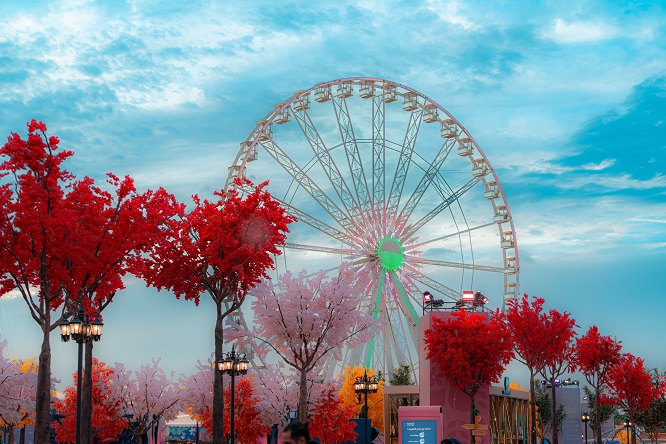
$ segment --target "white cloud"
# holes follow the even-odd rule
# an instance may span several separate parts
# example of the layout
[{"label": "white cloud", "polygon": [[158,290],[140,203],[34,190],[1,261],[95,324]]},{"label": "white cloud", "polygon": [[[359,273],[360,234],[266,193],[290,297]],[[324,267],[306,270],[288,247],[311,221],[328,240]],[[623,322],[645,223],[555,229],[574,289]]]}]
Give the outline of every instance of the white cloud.
[{"label": "white cloud", "polygon": [[616,159],[605,159],[600,162],[601,163],[596,164],[592,163],[584,164],[581,168],[582,170],[595,171],[600,171],[608,168],[613,166],[616,163]]},{"label": "white cloud", "polygon": [[0,297],[0,302],[3,301],[7,301],[20,298],[22,296],[21,295],[20,291],[16,290],[12,290]]},{"label": "white cloud", "polygon": [[594,175],[596,176],[577,177],[560,183],[558,187],[566,189],[578,189],[587,185],[595,185],[614,190],[646,190],[658,188],[666,188],[666,176],[658,174],[647,180],[642,180],[634,178],[628,174],[624,174],[616,176],[606,175],[602,176]]},{"label": "white cloud", "polygon": [[551,28],[547,30],[542,34],[542,38],[554,41],[561,44],[565,44],[589,42],[596,42],[611,39],[617,37],[619,32],[615,27],[601,22],[582,21],[568,22],[562,19],[556,19]]},{"label": "white cloud", "polygon": [[427,9],[433,12],[443,21],[461,27],[466,30],[472,30],[477,28],[478,26],[469,19],[463,12],[463,6],[461,2],[456,0],[427,0]]}]

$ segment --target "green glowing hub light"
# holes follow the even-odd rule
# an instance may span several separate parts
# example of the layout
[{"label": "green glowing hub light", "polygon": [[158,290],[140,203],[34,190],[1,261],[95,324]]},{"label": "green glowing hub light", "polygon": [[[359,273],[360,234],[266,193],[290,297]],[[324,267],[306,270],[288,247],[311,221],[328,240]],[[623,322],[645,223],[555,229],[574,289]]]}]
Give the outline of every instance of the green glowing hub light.
[{"label": "green glowing hub light", "polygon": [[401,244],[396,238],[390,237],[384,237],[379,243],[377,247],[377,254],[380,260],[382,268],[389,271],[397,271],[403,263],[405,255],[403,246]]}]

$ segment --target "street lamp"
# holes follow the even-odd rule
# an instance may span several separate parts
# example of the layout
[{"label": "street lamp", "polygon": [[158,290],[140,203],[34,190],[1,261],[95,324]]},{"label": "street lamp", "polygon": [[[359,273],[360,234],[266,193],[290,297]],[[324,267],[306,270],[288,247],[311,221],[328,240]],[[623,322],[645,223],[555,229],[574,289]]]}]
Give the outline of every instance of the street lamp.
[{"label": "street lamp", "polygon": [[587,423],[589,422],[590,418],[588,412],[585,412],[581,414],[581,421],[583,422],[584,426],[584,434],[585,444],[587,444]]},{"label": "street lamp", "polygon": [[78,359],[77,382],[76,438],[76,444],[80,444],[81,412],[82,375],[83,355],[83,344],[92,341],[98,342],[101,338],[103,324],[99,319],[99,315],[91,324],[88,320],[88,317],[81,305],[76,316],[69,322],[66,318],[60,323],[61,335],[61,340],[66,343],[72,338],[78,345]]},{"label": "street lamp", "polygon": [[217,361],[217,370],[223,375],[228,374],[231,378],[231,409],[230,422],[231,444],[235,444],[235,430],[234,426],[235,414],[234,408],[235,398],[235,375],[243,375],[247,373],[249,366],[249,362],[246,358],[246,353],[236,353],[233,347],[231,353],[226,353],[226,358],[222,360]]},{"label": "street lamp", "polygon": [[[368,393],[376,393],[378,390],[378,382],[375,376],[369,378],[365,369],[363,377],[357,377],[354,384],[354,389],[358,396],[360,403],[361,395],[364,395],[364,405],[360,418],[368,419]],[[366,421],[365,438],[366,443],[370,443],[370,429]]]},{"label": "street lamp", "polygon": [[623,422],[623,427],[625,427],[626,429],[627,444],[629,444],[631,443],[630,436],[630,430],[633,425],[630,421],[627,421]]}]

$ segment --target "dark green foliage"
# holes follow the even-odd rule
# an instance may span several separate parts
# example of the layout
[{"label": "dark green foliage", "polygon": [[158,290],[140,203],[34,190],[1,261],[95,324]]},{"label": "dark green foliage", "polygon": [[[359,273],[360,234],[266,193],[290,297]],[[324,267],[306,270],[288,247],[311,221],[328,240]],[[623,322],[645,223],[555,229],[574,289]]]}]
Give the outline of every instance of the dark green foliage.
[{"label": "dark green foliage", "polygon": [[[552,431],[552,399],[546,387],[539,380],[535,380],[535,403],[537,407],[537,420],[541,431],[539,436],[543,439],[547,435],[546,431]],[[558,407],[555,418],[558,429],[567,415],[564,405],[560,404]]]},{"label": "dark green foliage", "polygon": [[407,385],[414,385],[411,375],[412,370],[409,364],[403,364],[399,367],[396,367],[390,379],[390,384],[394,386]]},{"label": "dark green foliage", "polygon": [[[598,421],[595,409],[595,403],[596,401],[595,392],[585,385],[583,389],[587,398],[588,412],[590,418],[589,422],[589,426],[593,433],[593,435],[596,439],[596,433]],[[600,423],[602,424],[609,420],[613,415],[613,407],[614,406],[602,403],[600,407]],[[603,388],[599,391],[603,396]]]}]

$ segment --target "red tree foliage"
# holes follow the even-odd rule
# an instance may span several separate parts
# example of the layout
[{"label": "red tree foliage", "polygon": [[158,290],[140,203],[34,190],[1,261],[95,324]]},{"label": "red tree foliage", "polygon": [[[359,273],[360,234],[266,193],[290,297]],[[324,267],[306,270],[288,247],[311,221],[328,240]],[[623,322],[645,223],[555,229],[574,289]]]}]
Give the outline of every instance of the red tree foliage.
[{"label": "red tree foliage", "polygon": [[[601,389],[607,385],[609,374],[612,367],[620,362],[621,356],[620,352],[622,347],[620,342],[608,336],[601,336],[596,326],[591,326],[585,335],[579,338],[576,342],[573,358],[571,364],[571,371],[580,371],[585,377],[589,385],[594,389],[596,402],[595,409],[596,418],[600,418],[600,411]],[[601,444],[602,440],[601,433],[601,422],[594,424],[596,428],[596,435],[597,443]]]},{"label": "red tree foliage", "polygon": [[[551,350],[550,343],[551,339],[548,328],[549,324],[548,314],[544,312],[543,306],[545,299],[534,297],[530,304],[528,294],[524,294],[522,299],[512,304],[507,312],[506,317],[511,334],[514,350],[518,360],[527,366],[530,376],[530,424],[536,424],[536,412],[534,380],[536,375],[543,369],[550,356]],[[531,427],[531,443],[536,444],[536,427]]]},{"label": "red tree foliage", "polygon": [[63,315],[52,315],[53,311],[64,305],[64,316],[70,313],[86,298],[107,298],[123,286],[121,278],[134,265],[130,253],[137,259],[146,246],[152,243],[150,230],[144,230],[146,224],[155,229],[154,218],[164,217],[163,210],[172,211],[173,198],[161,189],[154,193],[137,194],[131,179],[109,175],[110,193],[95,186],[91,178],[78,180],[63,168],[63,162],[74,153],[60,150],[58,137],[46,135],[46,124],[32,120],[28,125],[28,137],[25,141],[17,134],[12,134],[0,151],[3,160],[0,171],[4,183],[0,188],[0,296],[16,289],[26,303],[33,318],[42,329],[43,337],[38,370],[35,441],[47,442],[49,438],[49,418],[51,383],[51,354],[49,334],[61,321]]},{"label": "red tree foliage", "polygon": [[352,405],[344,406],[338,395],[336,387],[331,384],[321,397],[311,413],[309,418],[310,426],[310,430],[312,438],[319,438],[322,444],[330,444],[344,442],[353,442],[357,435],[354,429],[354,423],[350,422],[350,419],[355,416],[356,406]]},{"label": "red tree foliage", "polygon": [[[92,427],[94,431],[93,435],[95,439],[100,440],[116,438],[120,432],[126,428],[126,424],[123,420],[122,413],[119,408],[119,404],[115,398],[109,396],[109,380],[114,371],[93,357],[92,386],[93,403],[92,408]],[[54,402],[54,408],[60,413],[66,415],[61,424],[54,422],[53,424],[58,442],[63,443],[75,443],[77,395],[75,387],[66,387],[64,400]],[[77,379],[76,372],[73,376],[76,385]]]},{"label": "red tree foliage", "polygon": [[[240,444],[255,444],[260,437],[265,437],[271,428],[262,424],[257,404],[258,400],[255,394],[251,379],[249,378],[236,379],[235,388],[235,424],[236,442]],[[231,436],[230,423],[231,403],[230,405],[231,393],[231,388],[225,389],[225,418],[224,427],[226,436]]]},{"label": "red tree foliage", "polygon": [[505,367],[510,361],[513,355],[510,331],[501,314],[497,312],[489,317],[478,313],[468,314],[463,309],[452,314],[452,317],[445,321],[434,317],[432,328],[425,331],[425,341],[428,352],[427,358],[433,361],[441,372],[471,399],[471,422],[476,410],[474,400],[476,394],[483,385],[498,382]]},{"label": "red tree foliage", "polygon": [[[216,307],[217,315],[214,331],[215,351],[214,358],[216,362],[222,359],[223,329],[224,317],[241,307],[247,292],[263,278],[267,277],[266,270],[274,266],[273,256],[281,254],[277,246],[285,243],[288,224],[294,221],[265,189],[267,181],[255,188],[248,179],[237,179],[235,185],[249,191],[244,197],[234,190],[216,192],[217,200],[213,202],[193,196],[195,207],[180,219],[170,221],[165,238],[153,245],[149,259],[144,262],[141,274],[149,285],[173,291],[177,297],[192,300],[198,305],[202,293],[209,293]],[[213,420],[211,432],[215,444],[223,443],[223,419],[221,374],[215,372],[213,388]]]},{"label": "red tree foliage", "polygon": [[614,404],[622,408],[628,416],[630,422],[634,424],[640,420],[650,404],[664,396],[664,388],[663,383],[659,385],[654,384],[653,377],[644,366],[643,360],[630,354],[624,354],[617,365],[612,366],[608,375],[608,381],[609,395],[614,399]]}]

